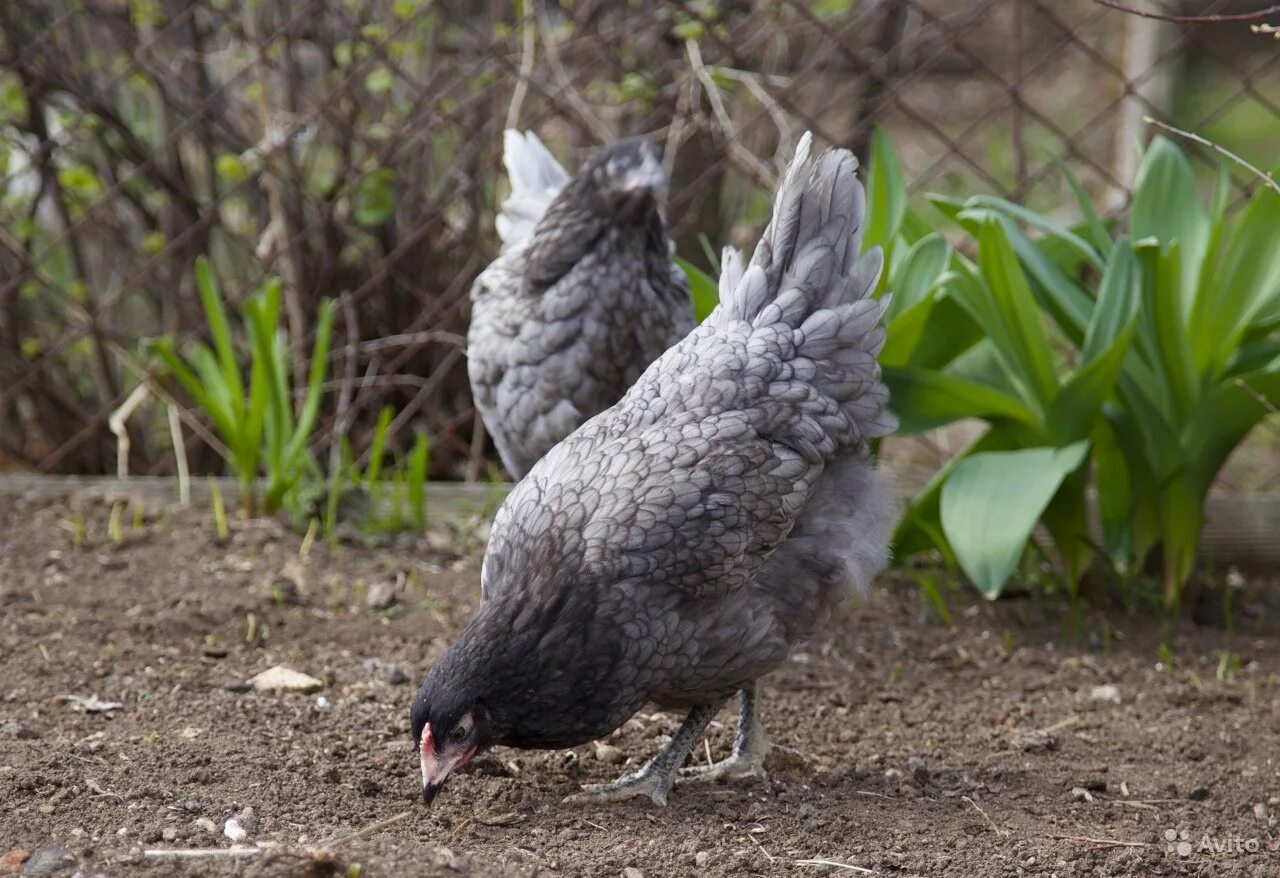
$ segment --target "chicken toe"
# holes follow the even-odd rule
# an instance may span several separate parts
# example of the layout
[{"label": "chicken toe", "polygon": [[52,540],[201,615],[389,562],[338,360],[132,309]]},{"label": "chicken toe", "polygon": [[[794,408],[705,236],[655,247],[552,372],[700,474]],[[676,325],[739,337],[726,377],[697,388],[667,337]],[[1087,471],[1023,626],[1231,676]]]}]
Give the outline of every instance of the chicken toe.
[{"label": "chicken toe", "polygon": [[564,801],[568,804],[601,804],[621,801],[647,795],[657,806],[664,806],[676,771],[687,758],[694,745],[716,712],[718,705],[712,704],[697,707],[691,710],[667,746],[640,770],[624,776],[611,784],[584,784],[581,792],[568,796]]},{"label": "chicken toe", "polygon": [[740,692],[739,724],[731,755],[727,758],[706,766],[695,766],[682,769],[676,783],[703,782],[715,782],[728,779],[743,778],[763,779],[767,776],[764,765],[770,746],[765,736],[759,715],[756,684],[754,682]]}]

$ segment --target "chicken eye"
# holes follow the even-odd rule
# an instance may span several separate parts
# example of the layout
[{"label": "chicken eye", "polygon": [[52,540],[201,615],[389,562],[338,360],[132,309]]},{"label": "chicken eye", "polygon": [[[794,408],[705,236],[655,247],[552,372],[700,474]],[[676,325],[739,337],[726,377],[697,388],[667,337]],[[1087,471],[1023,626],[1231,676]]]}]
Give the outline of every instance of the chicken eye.
[{"label": "chicken eye", "polygon": [[457,726],[452,731],[448,737],[449,741],[453,743],[460,743],[467,737],[467,730],[461,726]]}]

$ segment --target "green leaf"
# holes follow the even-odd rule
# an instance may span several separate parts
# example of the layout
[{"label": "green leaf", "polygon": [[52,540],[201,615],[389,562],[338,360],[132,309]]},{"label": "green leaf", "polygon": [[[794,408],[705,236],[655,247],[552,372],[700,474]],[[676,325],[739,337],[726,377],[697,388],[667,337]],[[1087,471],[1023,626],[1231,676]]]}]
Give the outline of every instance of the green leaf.
[{"label": "green leaf", "polygon": [[366,468],[365,479],[366,485],[370,488],[376,484],[381,472],[382,464],[388,431],[394,415],[394,409],[390,406],[385,406],[380,412],[371,443],[368,463]]},{"label": "green leaf", "polygon": [[1177,290],[1180,320],[1191,314],[1201,262],[1204,258],[1209,236],[1209,216],[1198,195],[1194,173],[1186,156],[1173,142],[1162,135],[1154,139],[1139,167],[1131,210],[1130,230],[1135,241],[1154,236],[1165,249],[1175,243],[1179,245],[1179,280]]},{"label": "green leaf", "polygon": [[381,168],[365,176],[357,188],[355,200],[356,204],[354,217],[357,223],[367,228],[379,226],[387,222],[393,215],[396,205],[394,186],[394,175],[390,169]]},{"label": "green leaf", "polygon": [[[979,234],[979,263],[982,275],[991,290],[994,321],[988,318],[988,332],[1007,363],[1017,371],[1034,399],[1042,406],[1052,399],[1057,389],[1049,344],[1041,316],[1002,224],[998,221],[983,222]],[[984,320],[976,318],[981,326]]]},{"label": "green leaf", "polygon": [[1236,447],[1261,420],[1280,404],[1280,368],[1271,367],[1244,375],[1216,387],[1202,398],[1182,435],[1182,443],[1186,450],[1195,484],[1207,492],[1219,470]]},{"label": "green leaf", "polygon": [[935,233],[918,241],[909,249],[899,269],[892,278],[889,285],[894,297],[885,316],[886,323],[892,321],[894,317],[923,301],[934,288],[950,260],[951,249],[945,238]]},{"label": "green leaf", "polygon": [[243,411],[243,388],[225,309],[222,298],[208,259],[202,255],[197,259],[195,269],[197,289],[209,327],[223,379],[234,401],[233,408],[242,417]]},{"label": "green leaf", "polygon": [[1180,307],[1181,270],[1184,263],[1180,255],[1181,244],[1175,242],[1162,252],[1157,253],[1156,248],[1141,243],[1136,247],[1138,257],[1143,266],[1146,311],[1154,333],[1161,369],[1172,400],[1172,420],[1176,423],[1185,422],[1198,395],[1198,382],[1183,312]]},{"label": "green leaf", "polygon": [[675,261],[684,273],[688,281],[694,308],[696,322],[700,324],[708,317],[719,303],[718,282],[683,258],[676,257]]},{"label": "green leaf", "polygon": [[1128,464],[1116,435],[1116,430],[1106,417],[1095,420],[1091,439],[1092,457],[1099,518],[1102,529],[1103,543],[1113,568],[1124,576],[1135,566],[1133,535],[1130,518],[1135,506],[1135,497]]},{"label": "green leaf", "polygon": [[222,153],[215,160],[215,173],[229,185],[236,186],[248,179],[249,173],[239,156],[231,153]]},{"label": "green leaf", "polygon": [[1125,327],[1133,324],[1141,298],[1142,288],[1139,267],[1127,238],[1122,237],[1117,240],[1100,283],[1096,304],[1083,341],[1082,357],[1087,361],[1097,357],[1104,349],[1109,348]]},{"label": "green leaf", "polygon": [[1211,278],[1206,278],[1197,306],[1192,327],[1207,378],[1220,374],[1251,324],[1280,298],[1280,245],[1277,234],[1280,229],[1280,195],[1267,187],[1261,187],[1251,200],[1235,228],[1231,231],[1221,263]]},{"label": "green leaf", "polygon": [[1032,283],[1032,291],[1036,299],[1072,343],[1079,344],[1090,320],[1094,304],[1090,297],[1045,251],[1044,246],[1049,241],[1033,242],[1009,222],[1003,222],[1003,227],[1017,256]]},{"label": "green leaf", "polygon": [[1101,256],[1096,248],[1086,240],[1068,229],[1038,213],[1002,198],[986,195],[978,195],[970,198],[966,203],[966,210],[977,208],[986,208],[1027,224],[1044,232],[1065,244],[1097,270],[1102,270],[1104,264]]},{"label": "green leaf", "polygon": [[319,412],[322,388],[327,372],[335,302],[331,299],[326,299],[320,305],[318,312],[318,321],[303,407],[293,434],[286,451],[286,460],[297,461],[306,447]]},{"label": "green leaf", "polygon": [[1111,395],[1128,351],[1134,328],[1132,321],[1123,327],[1110,346],[1088,361],[1063,384],[1049,409],[1047,420],[1049,433],[1059,445],[1088,438],[1101,406]]},{"label": "green leaf", "polygon": [[1007,452],[984,452],[967,457],[954,470],[942,488],[940,508],[942,527],[962,569],[987,598],[997,597],[1016,567],[1036,524],[1066,476],[1081,465],[1088,450],[1088,441],[1083,441],[1064,448],[1040,447]]},{"label": "green leaf", "polygon": [[872,134],[870,161],[866,176],[866,190],[867,220],[863,242],[864,249],[877,244],[888,251],[898,233],[907,209],[907,196],[902,167],[889,139],[878,126]]},{"label": "green leaf", "polygon": [[887,341],[877,360],[884,366],[913,366],[932,369],[942,369],[985,337],[983,332],[956,300],[944,290],[936,292],[932,296],[900,314],[887,326]]},{"label": "green leaf", "polygon": [[365,78],[365,87],[368,92],[376,95],[385,93],[391,90],[395,77],[391,70],[383,66],[379,66],[369,72]]},{"label": "green leaf", "polygon": [[426,434],[418,433],[409,458],[408,486],[411,520],[415,529],[422,532],[426,526],[426,487],[429,458],[429,443]]},{"label": "green leaf", "polygon": [[967,446],[955,454],[929,481],[910,502],[895,530],[892,541],[896,555],[902,559],[920,552],[935,549],[942,553],[949,567],[956,567],[954,558],[940,524],[940,497],[942,488],[956,467],[968,456],[982,452],[1014,450],[1024,445],[1022,431],[1008,429],[1004,424],[988,429]]},{"label": "green leaf", "polygon": [[1112,245],[1111,237],[1079,180],[1067,164],[1059,159],[1057,163],[1074,194],[1086,224],[1090,241],[1104,259],[1109,256]]},{"label": "green leaf", "polygon": [[1005,419],[1019,422],[1034,430],[1041,429],[1037,416],[1015,397],[988,386],[939,371],[910,367],[884,367],[883,378],[890,390],[893,409],[900,419],[899,434],[906,435],[921,432],[964,418]]}]

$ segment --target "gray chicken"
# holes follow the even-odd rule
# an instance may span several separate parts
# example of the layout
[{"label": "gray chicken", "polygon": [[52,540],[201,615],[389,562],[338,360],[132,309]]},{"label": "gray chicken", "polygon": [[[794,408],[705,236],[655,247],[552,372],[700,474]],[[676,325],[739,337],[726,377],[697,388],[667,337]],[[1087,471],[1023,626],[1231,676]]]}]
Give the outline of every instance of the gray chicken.
[{"label": "gray chicken", "polygon": [[627,139],[599,149],[571,180],[533,133],[506,132],[503,153],[513,191],[497,221],[504,252],[474,281],[468,345],[469,375],[475,403],[509,472],[518,479],[556,444],[589,418],[616,402],[650,363],[693,328],[693,313],[687,279],[672,261],[672,250],[659,206],[667,185],[655,146],[642,138]]},{"label": "gray chicken", "polygon": [[890,433],[895,426],[875,358],[885,338],[880,321],[885,302],[870,297],[883,263],[878,249],[859,256],[865,199],[852,154],[838,149],[812,160],[806,134],[779,188],[771,222],[746,268],[733,251],[726,251],[720,283],[721,303],[704,324],[654,362],[618,404],[587,422],[541,460],[513,490],[496,516],[481,575],[483,596],[476,617],[427,675],[411,706],[411,731],[420,755],[424,798],[429,804],[451,772],[490,745],[563,749],[609,734],[649,701],[688,714],[668,746],[639,771],[570,798],[595,801],[644,796],[664,804],[674,775],[723,700],[740,692],[740,723],[731,757],[698,773],[704,778],[761,774],[767,745],[758,718],[757,679],[783,662],[792,646],[812,634],[849,590],[862,590],[887,560],[886,531],[893,518],[891,491],[870,457],[867,440]]}]

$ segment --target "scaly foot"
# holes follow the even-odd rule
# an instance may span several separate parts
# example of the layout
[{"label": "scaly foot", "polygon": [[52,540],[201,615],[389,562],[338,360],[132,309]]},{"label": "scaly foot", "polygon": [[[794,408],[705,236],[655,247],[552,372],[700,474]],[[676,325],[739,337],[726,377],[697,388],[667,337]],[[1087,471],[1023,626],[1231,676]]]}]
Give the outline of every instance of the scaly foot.
[{"label": "scaly foot", "polygon": [[671,773],[660,768],[655,770],[653,761],[640,771],[623,776],[613,783],[583,784],[581,792],[569,796],[564,799],[564,803],[581,805],[615,803],[646,795],[655,805],[665,806],[671,783]]},{"label": "scaly foot", "polygon": [[677,783],[710,783],[734,779],[766,779],[767,775],[765,770],[764,763],[768,748],[767,744],[762,748],[745,752],[737,752],[725,759],[710,765],[682,768]]},{"label": "scaly foot", "polygon": [[716,711],[717,704],[700,705],[692,709],[666,747],[639,771],[624,776],[612,784],[584,784],[582,792],[568,796],[564,801],[569,804],[597,804],[617,802],[646,795],[658,806],[665,806],[676,768],[684,762],[697,739],[703,732]]}]

